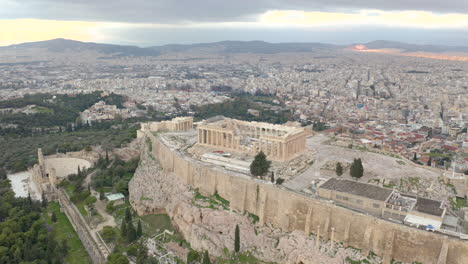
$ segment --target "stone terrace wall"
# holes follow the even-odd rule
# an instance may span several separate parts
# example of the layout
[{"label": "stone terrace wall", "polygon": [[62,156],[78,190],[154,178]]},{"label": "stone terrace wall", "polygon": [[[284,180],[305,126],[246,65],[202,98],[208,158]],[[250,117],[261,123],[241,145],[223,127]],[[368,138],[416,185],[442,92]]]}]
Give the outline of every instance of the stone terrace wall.
[{"label": "stone terrace wall", "polygon": [[203,195],[211,195],[217,192],[221,196],[229,200],[232,209],[240,211],[247,211],[260,217],[260,224],[270,224],[274,227],[287,231],[301,230],[308,234],[312,233],[317,234],[324,239],[330,239],[334,227],[334,239],[345,244],[362,250],[364,255],[372,252],[384,258],[384,263],[390,263],[392,259],[404,262],[418,262],[432,264],[459,264],[468,263],[468,242],[386,221],[352,211],[321,200],[315,199],[287,190],[280,186],[255,181],[226,173],[192,159],[167,146],[151,133],[145,134],[152,140],[152,153],[160,162],[164,170],[173,172],[185,183],[198,188]]}]

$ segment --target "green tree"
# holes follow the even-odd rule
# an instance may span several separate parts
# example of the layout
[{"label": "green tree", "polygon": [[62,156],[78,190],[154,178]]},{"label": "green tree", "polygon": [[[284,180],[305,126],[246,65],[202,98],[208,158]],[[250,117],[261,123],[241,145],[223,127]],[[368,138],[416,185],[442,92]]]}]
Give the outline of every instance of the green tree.
[{"label": "green tree", "polygon": [[191,249],[187,255],[187,264],[198,263],[201,261],[201,257],[199,253],[196,251],[192,250]]},{"label": "green tree", "polygon": [[136,240],[137,238],[137,234],[135,229],[132,223],[130,222],[128,223],[127,224],[127,240],[128,242],[132,242]]},{"label": "green tree", "polygon": [[129,264],[129,262],[128,258],[121,253],[119,252],[115,252],[108,256],[107,260],[107,264]]},{"label": "green tree", "polygon": [[432,164],[432,157],[429,157],[429,159],[427,163],[427,166],[431,166]]},{"label": "green tree", "polygon": [[418,160],[417,155],[415,152],[412,160],[415,162]]},{"label": "green tree", "polygon": [[208,251],[205,250],[203,258],[203,262],[201,263],[206,264],[211,264],[211,261],[209,256]]},{"label": "green tree", "polygon": [[132,221],[132,217],[131,212],[129,208],[129,207],[126,208],[125,217],[125,221],[128,223]]},{"label": "green tree", "polygon": [[336,170],[336,175],[339,176],[341,176],[343,173],[343,168],[340,162],[337,162],[335,172]]},{"label": "green tree", "polygon": [[106,164],[109,164],[109,156],[107,148],[106,150],[106,154],[105,161],[106,159]]},{"label": "green tree", "polygon": [[234,249],[236,253],[239,253],[240,249],[240,232],[239,227],[237,224],[235,230],[234,248]]},{"label": "green tree", "polygon": [[101,188],[99,195],[99,200],[104,200],[105,199],[105,195],[103,189]]},{"label": "green tree", "polygon": [[354,159],[352,165],[351,163],[350,172],[351,177],[358,179],[362,177],[364,172],[364,171],[361,159],[360,158],[358,159]]},{"label": "green tree", "polygon": [[142,234],[142,229],[141,220],[138,220],[137,231],[136,233],[138,238],[142,236],[143,232]]},{"label": "green tree", "polygon": [[255,157],[253,161],[250,166],[250,170],[251,174],[258,177],[259,176],[265,176],[270,168],[271,162],[266,159],[266,156],[261,150]]},{"label": "green tree", "polygon": [[56,221],[57,223],[57,217],[55,213],[56,212],[52,212],[51,219],[51,221],[55,223]]},{"label": "green tree", "polygon": [[0,180],[5,180],[7,177],[7,173],[5,169],[0,167]]},{"label": "green tree", "polygon": [[47,207],[48,201],[44,193],[42,195],[41,201],[42,199],[41,204],[44,209],[45,208]]},{"label": "green tree", "polygon": [[109,241],[113,241],[115,238],[116,233],[114,229],[110,226],[104,226],[102,232],[102,236],[104,240]]},{"label": "green tree", "polygon": [[125,221],[122,221],[120,231],[121,229],[121,236],[124,238],[128,237],[127,236],[127,226]]},{"label": "green tree", "polygon": [[89,206],[95,203],[97,200],[95,196],[91,196],[87,197],[84,201],[84,203],[88,206]]}]

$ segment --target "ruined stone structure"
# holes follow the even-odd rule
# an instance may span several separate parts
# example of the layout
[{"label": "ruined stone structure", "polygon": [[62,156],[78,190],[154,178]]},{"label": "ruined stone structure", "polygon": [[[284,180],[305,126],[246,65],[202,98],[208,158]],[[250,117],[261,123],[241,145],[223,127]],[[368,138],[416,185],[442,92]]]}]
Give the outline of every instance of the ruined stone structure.
[{"label": "ruined stone structure", "polygon": [[41,148],[38,148],[38,164],[35,164],[32,169],[32,176],[33,180],[36,184],[41,195],[44,195],[47,199],[52,200],[56,200],[57,198],[56,189],[55,185],[58,181],[56,176],[56,172],[54,168],[47,166]]},{"label": "ruined stone structure", "polygon": [[[174,132],[181,131],[185,131],[189,130],[193,128],[193,117],[176,117],[169,121],[168,121],[141,123],[141,131],[150,131],[154,132],[163,131],[169,131]],[[138,134],[138,137],[142,135]]]},{"label": "ruined stone structure", "polygon": [[69,200],[69,198],[63,190],[59,189],[57,192],[57,197],[63,211],[66,215],[73,227],[77,233],[82,243],[89,255],[91,259],[94,264],[101,264],[106,262],[107,257],[110,253],[110,251],[104,243],[97,238],[93,236],[91,231],[88,225],[76,206]]},{"label": "ruined stone structure", "polygon": [[[332,239],[345,245],[360,249],[365,256],[371,252],[383,257],[383,262],[387,264],[393,260],[405,262],[419,262],[427,264],[457,264],[468,263],[468,243],[462,240],[394,223],[332,204],[328,201],[313,198],[302,194],[296,193],[279,186],[252,180],[232,174],[215,167],[209,167],[167,146],[156,136],[147,131],[142,133],[151,141],[151,152],[164,170],[177,176],[178,180],[199,189],[203,195],[212,195],[216,193],[230,201],[230,208],[238,212],[248,212],[258,216],[260,225],[268,224],[283,231],[294,232],[300,231],[308,235],[313,233],[324,240]],[[133,201],[134,207],[137,202]]]},{"label": "ruined stone structure", "polygon": [[443,179],[446,184],[451,184],[454,186],[456,193],[457,196],[463,198],[468,197],[468,176],[465,175],[461,173],[445,172],[443,175]]},{"label": "ruined stone structure", "polygon": [[198,144],[206,146],[211,146],[254,155],[262,150],[269,159],[280,161],[288,161],[300,155],[306,151],[306,141],[307,133],[305,129],[300,127],[284,125],[279,125],[257,122],[250,122],[217,116],[203,121],[197,126],[198,134]]}]

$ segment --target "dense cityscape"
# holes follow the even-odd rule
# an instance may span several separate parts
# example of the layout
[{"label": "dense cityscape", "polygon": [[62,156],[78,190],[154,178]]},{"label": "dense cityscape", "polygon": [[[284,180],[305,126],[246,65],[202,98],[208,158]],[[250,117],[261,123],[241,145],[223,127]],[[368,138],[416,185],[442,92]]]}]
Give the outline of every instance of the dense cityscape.
[{"label": "dense cityscape", "polygon": [[0,264],[441,264],[468,264],[468,2],[463,0],[433,1],[260,0],[248,1],[121,0],[117,1],[0,0]]}]

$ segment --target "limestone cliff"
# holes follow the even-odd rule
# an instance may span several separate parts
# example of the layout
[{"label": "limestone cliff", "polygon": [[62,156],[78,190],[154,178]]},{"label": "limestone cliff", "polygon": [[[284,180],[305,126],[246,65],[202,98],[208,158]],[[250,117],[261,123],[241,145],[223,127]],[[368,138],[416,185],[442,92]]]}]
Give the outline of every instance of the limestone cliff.
[{"label": "limestone cliff", "polygon": [[194,191],[191,186],[185,184],[174,174],[162,171],[160,164],[146,149],[146,145],[142,144],[141,162],[133,178],[129,184],[130,202],[139,215],[155,213],[164,211],[170,216],[174,224],[193,248],[200,251],[207,250],[213,255],[217,256],[221,255],[224,247],[233,252],[234,240],[234,232],[236,224],[240,226],[241,242],[241,250],[249,251],[262,260],[281,263],[343,263],[344,259],[351,254],[358,259],[362,258],[350,249],[345,249],[340,246],[335,246],[331,251],[329,242],[323,242],[317,247],[313,236],[307,237],[302,231],[296,231],[289,233],[285,233],[267,226],[262,227],[254,224],[250,218],[242,213],[226,210],[221,207],[217,209],[203,208],[193,203]]}]

